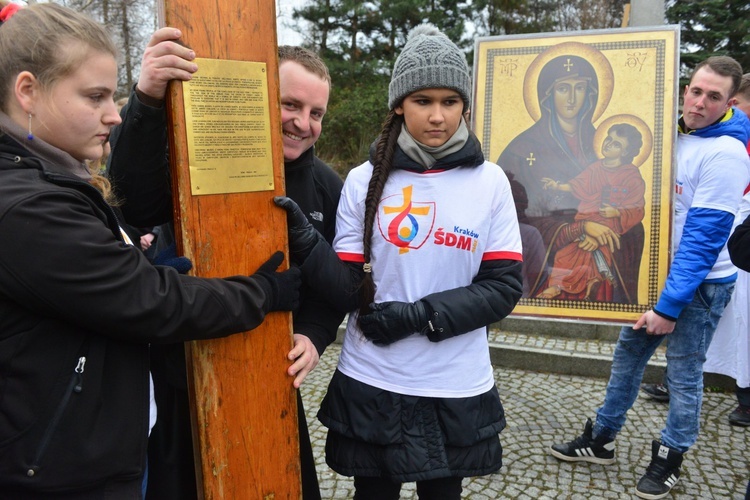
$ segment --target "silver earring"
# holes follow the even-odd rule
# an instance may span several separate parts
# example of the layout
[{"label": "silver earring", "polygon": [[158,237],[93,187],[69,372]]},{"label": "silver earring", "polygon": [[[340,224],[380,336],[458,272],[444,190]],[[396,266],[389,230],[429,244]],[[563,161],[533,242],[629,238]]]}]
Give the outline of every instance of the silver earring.
[{"label": "silver earring", "polygon": [[29,129],[27,137],[28,140],[33,140],[34,138],[32,131],[32,114],[30,113],[28,114],[29,118]]}]

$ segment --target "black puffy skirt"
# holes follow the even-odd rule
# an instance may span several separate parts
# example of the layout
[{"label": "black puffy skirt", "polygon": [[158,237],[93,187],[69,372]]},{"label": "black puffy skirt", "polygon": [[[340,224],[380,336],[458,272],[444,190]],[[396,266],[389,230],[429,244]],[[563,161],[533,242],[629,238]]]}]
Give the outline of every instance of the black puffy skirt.
[{"label": "black puffy skirt", "polygon": [[502,448],[498,436],[505,426],[504,412],[496,387],[481,395],[465,398],[434,398],[402,395],[368,385],[335,371],[317,417],[328,429],[326,448],[326,462],[333,470],[345,476],[388,477],[400,482],[409,482],[448,477],[466,477],[483,475],[495,472],[502,466]]}]

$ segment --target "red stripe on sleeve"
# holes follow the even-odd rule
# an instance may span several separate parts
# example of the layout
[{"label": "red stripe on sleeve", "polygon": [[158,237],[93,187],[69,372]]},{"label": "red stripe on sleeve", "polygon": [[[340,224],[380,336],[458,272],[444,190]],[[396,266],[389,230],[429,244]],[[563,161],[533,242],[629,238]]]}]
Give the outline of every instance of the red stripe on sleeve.
[{"label": "red stripe on sleeve", "polygon": [[496,252],[489,252],[484,254],[481,261],[498,260],[510,260],[523,261],[522,255],[521,253],[505,251],[500,251]]},{"label": "red stripe on sleeve", "polygon": [[363,254],[350,253],[344,252],[337,252],[337,254],[342,261],[346,262],[363,263],[365,262]]}]

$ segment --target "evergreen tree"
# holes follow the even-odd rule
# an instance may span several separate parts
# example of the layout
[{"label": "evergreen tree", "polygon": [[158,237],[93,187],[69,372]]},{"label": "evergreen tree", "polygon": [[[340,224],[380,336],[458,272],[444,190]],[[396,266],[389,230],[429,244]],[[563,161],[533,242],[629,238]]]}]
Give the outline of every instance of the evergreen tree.
[{"label": "evergreen tree", "polygon": [[736,59],[746,71],[750,71],[750,4],[745,0],[681,0],[671,2],[667,10],[667,19],[671,23],[680,25],[681,39],[681,68],[683,76],[687,76],[700,61],[712,55],[727,55]]},{"label": "evergreen tree", "polygon": [[474,12],[473,20],[477,28],[477,36],[490,36],[529,33],[548,32],[554,30],[553,17],[558,2],[544,0],[474,0],[471,5]]}]

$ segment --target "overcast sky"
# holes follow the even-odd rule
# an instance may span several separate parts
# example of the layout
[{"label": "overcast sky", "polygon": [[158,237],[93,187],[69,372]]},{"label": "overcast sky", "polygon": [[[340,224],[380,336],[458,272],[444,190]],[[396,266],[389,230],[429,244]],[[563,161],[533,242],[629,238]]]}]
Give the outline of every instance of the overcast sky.
[{"label": "overcast sky", "polygon": [[299,45],[303,41],[301,36],[291,29],[284,25],[293,24],[292,17],[292,12],[294,8],[300,8],[306,4],[309,0],[277,0],[277,41],[278,45]]}]

